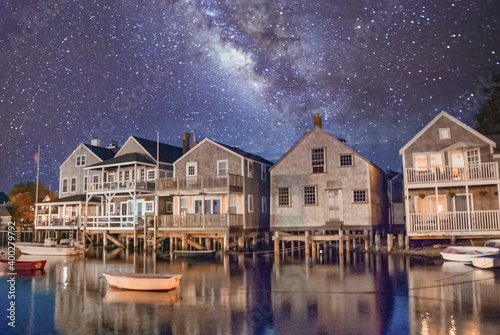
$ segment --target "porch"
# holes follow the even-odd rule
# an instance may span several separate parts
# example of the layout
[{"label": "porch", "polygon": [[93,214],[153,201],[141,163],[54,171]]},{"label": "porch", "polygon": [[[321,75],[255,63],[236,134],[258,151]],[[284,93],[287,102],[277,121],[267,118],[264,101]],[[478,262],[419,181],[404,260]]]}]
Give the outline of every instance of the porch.
[{"label": "porch", "polygon": [[411,213],[408,219],[407,228],[407,233],[409,236],[428,235],[446,235],[450,236],[473,235],[500,235],[500,210],[491,210],[489,211],[451,212],[429,213]]},{"label": "porch", "polygon": [[435,167],[430,170],[421,170],[414,168],[406,168],[406,183],[413,184],[443,182],[455,182],[489,180],[499,179],[499,171],[497,162],[490,162],[488,163],[472,164],[455,166]]},{"label": "porch", "polygon": [[242,176],[230,174],[224,175],[204,175],[194,176],[172,177],[156,179],[156,191],[168,191],[172,194],[179,194],[183,191],[190,191],[195,190],[203,193],[217,191],[223,191],[243,192],[243,184],[244,180]]},{"label": "porch", "polygon": [[117,182],[105,182],[89,183],[87,191],[90,192],[115,191],[132,191],[136,190],[145,191],[155,191],[155,185],[154,181],[143,181],[127,180],[129,181]]},{"label": "porch", "polygon": [[230,228],[243,227],[243,214],[187,214],[183,215],[159,215],[159,228]]}]

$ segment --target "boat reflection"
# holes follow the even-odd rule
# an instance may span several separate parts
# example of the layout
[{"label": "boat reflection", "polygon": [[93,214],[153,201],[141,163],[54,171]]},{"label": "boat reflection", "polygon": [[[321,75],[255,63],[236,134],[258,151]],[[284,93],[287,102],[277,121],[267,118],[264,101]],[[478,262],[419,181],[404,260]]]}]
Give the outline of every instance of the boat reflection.
[{"label": "boat reflection", "polygon": [[161,292],[143,291],[136,291],[120,289],[110,287],[107,291],[103,301],[107,303],[136,303],[151,304],[172,305],[180,299],[180,292],[178,288],[168,291]]}]

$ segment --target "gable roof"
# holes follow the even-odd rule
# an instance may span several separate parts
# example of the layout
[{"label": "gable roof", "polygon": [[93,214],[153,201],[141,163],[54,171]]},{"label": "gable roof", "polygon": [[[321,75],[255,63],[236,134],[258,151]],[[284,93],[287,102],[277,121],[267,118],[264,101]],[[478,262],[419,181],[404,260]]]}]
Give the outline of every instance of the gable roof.
[{"label": "gable roof", "polygon": [[0,192],[0,204],[9,202],[9,198],[8,198],[7,194],[3,193],[5,192]]},{"label": "gable roof", "polygon": [[356,155],[369,164],[374,164],[372,165],[377,166],[351,148],[344,144],[344,140],[340,140],[336,138],[330,134],[328,132],[317,126],[315,126],[310,130],[291,148],[272,166],[270,170],[271,170],[276,166],[280,164],[284,159],[300,145],[313,133],[316,131],[319,131],[328,136],[332,139],[336,141],[343,146],[347,148],[356,154]]},{"label": "gable roof", "polygon": [[469,126],[460,121],[446,112],[442,111],[432,120],[419,132],[404,146],[400,149],[399,154],[401,155],[407,149],[433,125],[437,122],[440,118],[445,117],[459,126],[470,132],[484,141],[489,144],[492,148],[496,148],[496,143],[492,140]]},{"label": "gable roof", "polygon": [[127,163],[132,163],[136,162],[145,163],[149,164],[154,165],[157,163],[155,162],[149,158],[141,154],[137,153],[129,153],[123,155],[117,156],[99,163],[86,167],[83,169],[88,169],[96,167],[101,167],[111,165],[115,165]]},{"label": "gable roof", "polygon": [[[182,148],[159,142],[159,161],[163,163],[172,163],[182,156]],[[139,146],[143,148],[153,161],[157,161],[157,142],[139,137],[135,136],[130,136],[129,138],[119,151],[117,152],[117,156],[126,145],[131,140],[135,141]]]},{"label": "gable roof", "polygon": [[236,147],[234,147],[215,141],[211,141],[222,146],[225,148],[230,150],[237,154],[246,158],[271,166],[273,165],[273,163],[260,156],[247,152]]},{"label": "gable roof", "polygon": [[94,146],[89,144],[83,143],[82,142],[83,145],[98,157],[102,160],[110,159],[110,158],[114,157],[115,153],[116,153],[116,149]]},{"label": "gable roof", "polygon": [[9,211],[6,206],[0,206],[0,217],[4,217],[8,216],[10,217],[11,215]]}]

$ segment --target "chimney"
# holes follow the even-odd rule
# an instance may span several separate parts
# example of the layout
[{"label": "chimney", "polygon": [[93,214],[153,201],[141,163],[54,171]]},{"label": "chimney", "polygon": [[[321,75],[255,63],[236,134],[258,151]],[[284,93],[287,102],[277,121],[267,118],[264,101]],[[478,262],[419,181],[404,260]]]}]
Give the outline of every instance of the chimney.
[{"label": "chimney", "polygon": [[101,143],[100,139],[91,139],[91,145],[94,146],[100,147]]},{"label": "chimney", "polygon": [[196,130],[193,131],[193,136],[192,147],[194,148],[198,143],[198,141],[196,141]]},{"label": "chimney", "polygon": [[182,150],[183,154],[184,154],[190,150],[190,134],[188,133],[183,133],[182,135],[183,147],[182,145],[183,152]]},{"label": "chimney", "polygon": [[114,148],[118,147],[118,141],[114,140],[112,140],[108,147],[109,148],[111,149]]},{"label": "chimney", "polygon": [[322,122],[321,117],[319,113],[317,113],[314,117],[314,126],[316,126],[320,128],[322,128]]}]

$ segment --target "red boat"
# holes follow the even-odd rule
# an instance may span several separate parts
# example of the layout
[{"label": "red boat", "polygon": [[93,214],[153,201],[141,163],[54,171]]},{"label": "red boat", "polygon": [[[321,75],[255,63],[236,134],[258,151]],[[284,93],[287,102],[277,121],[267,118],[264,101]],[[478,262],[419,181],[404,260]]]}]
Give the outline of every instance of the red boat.
[{"label": "red boat", "polygon": [[39,270],[44,268],[46,263],[46,260],[31,261],[16,261],[0,260],[0,269],[11,271],[28,271]]}]

